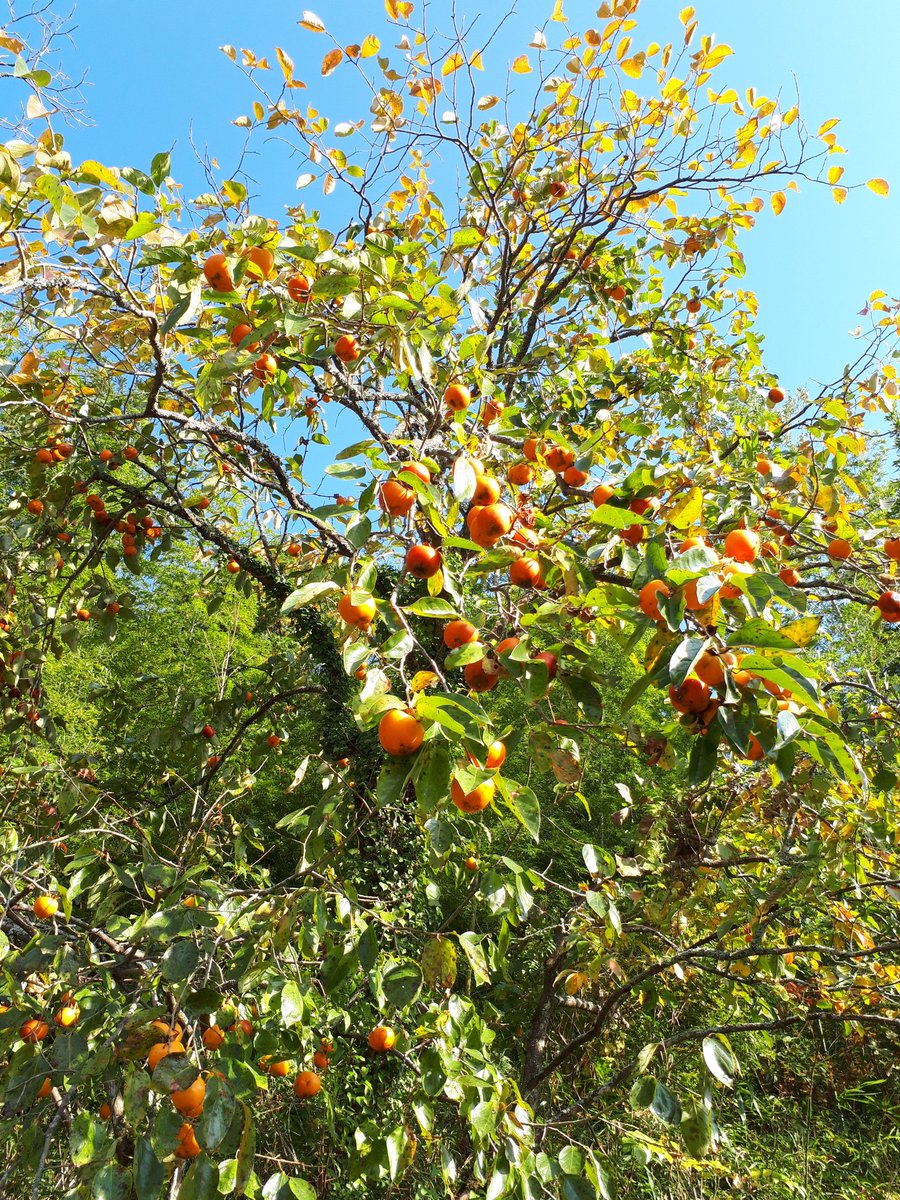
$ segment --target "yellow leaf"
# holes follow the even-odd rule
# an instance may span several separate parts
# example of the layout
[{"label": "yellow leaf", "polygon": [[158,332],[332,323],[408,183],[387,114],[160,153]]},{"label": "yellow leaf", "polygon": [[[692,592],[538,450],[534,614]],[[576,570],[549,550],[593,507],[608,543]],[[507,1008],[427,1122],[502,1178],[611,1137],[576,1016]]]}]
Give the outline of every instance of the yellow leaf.
[{"label": "yellow leaf", "polygon": [[691,21],[695,14],[695,11],[693,7],[687,7],[682,9],[679,15],[679,19],[683,25],[687,25]]},{"label": "yellow leaf", "polygon": [[527,55],[524,54],[517,57],[511,66],[514,73],[522,74],[531,73],[532,69]]},{"label": "yellow leaf", "polygon": [[486,111],[494,107],[499,101],[499,97],[495,95],[487,95],[479,98],[477,105],[478,111]]},{"label": "yellow leaf", "polygon": [[844,168],[840,166],[833,166],[828,169],[827,178],[828,183],[833,185],[838,183],[844,172]]},{"label": "yellow leaf", "polygon": [[820,617],[812,616],[798,619],[782,627],[779,631],[791,639],[799,647],[806,647],[815,637],[821,621]]},{"label": "yellow leaf", "polygon": [[236,48],[232,45],[224,45],[219,47],[222,52],[234,62],[236,59]]},{"label": "yellow leaf", "polygon": [[419,671],[413,677],[410,682],[410,691],[415,694],[435,685],[439,682],[439,678],[435,673],[428,671]]},{"label": "yellow leaf", "polygon": [[833,198],[837,204],[843,204],[848,196],[848,189],[844,187],[834,187],[832,190]]},{"label": "yellow leaf", "polygon": [[703,513],[703,491],[698,487],[694,487],[684,496],[680,498],[666,516],[667,523],[677,529],[684,530],[701,521]]},{"label": "yellow leaf", "polygon": [[722,62],[729,56],[733,54],[732,49],[727,45],[723,44],[718,46],[713,47],[706,56],[703,67],[704,70],[712,70]]},{"label": "yellow leaf", "polygon": [[624,37],[620,42],[616,51],[616,59],[620,62],[623,60],[629,49],[631,44],[631,39],[628,37]]},{"label": "yellow leaf", "polygon": [[385,7],[387,14],[392,20],[405,19],[409,17],[413,10],[413,3],[408,0],[385,0]]},{"label": "yellow leaf", "polygon": [[602,40],[600,33],[596,30],[590,29],[585,32],[585,40],[589,46],[596,47],[600,45]]},{"label": "yellow leaf", "polygon": [[105,183],[117,190],[122,190],[122,185],[117,175],[111,170],[100,163],[93,160],[88,160],[81,164],[79,169],[80,173],[89,175],[99,182]]},{"label": "yellow leaf", "polygon": [[375,35],[368,35],[363,41],[360,53],[362,58],[366,58],[371,57],[378,53],[380,46],[380,41]]},{"label": "yellow leaf", "polygon": [[304,11],[302,17],[298,23],[302,27],[312,32],[322,33],[326,32],[326,28],[323,22],[315,13],[308,11]]},{"label": "yellow leaf", "polygon": [[867,187],[877,195],[884,197],[888,196],[889,192],[889,184],[884,178],[873,178],[867,182]]},{"label": "yellow leaf", "polygon": [[645,62],[645,56],[643,51],[632,57],[624,59],[620,65],[622,72],[630,78],[637,79],[641,77]]},{"label": "yellow leaf", "polygon": [[276,47],[276,56],[286,81],[290,82],[293,77],[294,65],[293,61],[280,47]]},{"label": "yellow leaf", "polygon": [[796,121],[799,114],[799,109],[797,106],[793,106],[783,115],[782,122],[783,126],[788,127]]},{"label": "yellow leaf", "polygon": [[817,131],[817,136],[821,137],[836,126],[839,122],[839,119],[833,118],[823,123]]},{"label": "yellow leaf", "polygon": [[469,64],[472,69],[476,69],[482,71],[484,70],[483,59],[480,51],[476,51],[469,61]]},{"label": "yellow leaf", "polygon": [[462,54],[458,52],[452,52],[445,61],[442,68],[442,75],[446,76],[456,71],[464,64],[464,60]]},{"label": "yellow leaf", "polygon": [[340,48],[334,48],[325,55],[322,63],[321,74],[326,77],[332,73],[343,59],[344,55]]},{"label": "yellow leaf", "polygon": [[557,22],[565,22],[567,19],[562,10],[563,6],[563,0],[555,0],[553,12],[551,16],[551,20]]},{"label": "yellow leaf", "polygon": [[780,215],[784,209],[786,202],[785,193],[780,191],[773,194],[771,198],[771,205],[776,216]]}]

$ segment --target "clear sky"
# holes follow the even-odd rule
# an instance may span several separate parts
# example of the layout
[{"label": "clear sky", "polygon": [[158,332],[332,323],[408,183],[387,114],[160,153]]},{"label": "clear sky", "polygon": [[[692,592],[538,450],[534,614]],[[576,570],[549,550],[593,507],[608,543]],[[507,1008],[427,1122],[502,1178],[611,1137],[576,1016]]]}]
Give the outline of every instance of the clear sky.
[{"label": "clear sky", "polygon": [[[716,80],[742,90],[752,83],[762,94],[791,96],[796,83],[807,123],[814,129],[827,118],[840,116],[839,142],[847,148],[845,184],[883,175],[893,185],[889,199],[879,199],[862,187],[839,209],[826,191],[806,184],[778,219],[768,209],[745,242],[749,285],[759,293],[767,362],[789,387],[827,381],[837,376],[854,349],[849,333],[869,293],[879,287],[892,296],[900,291],[900,147],[896,111],[896,49],[900,41],[899,0],[767,0],[693,0],[702,30],[729,44],[736,54],[717,72]],[[229,122],[248,109],[254,94],[239,72],[217,48],[227,43],[269,54],[278,43],[295,59],[297,75],[312,85],[301,97],[323,96],[322,109],[339,119],[363,115],[365,106],[341,113],[341,102],[348,105],[347,76],[339,72],[323,82],[318,74],[326,40],[297,27],[305,3],[320,15],[342,43],[360,41],[371,31],[384,36],[383,0],[304,0],[296,3],[277,0],[76,0],[73,41],[64,58],[71,77],[87,72],[83,94],[91,126],[71,131],[69,143],[75,157],[92,157],[111,164],[147,167],[154,152],[174,147],[173,172],[191,192],[204,191],[189,142],[215,153],[226,171],[235,165],[244,135]],[[247,162],[258,183],[258,210],[273,216],[300,198],[293,185],[302,167],[273,142]],[[489,53],[484,90],[501,90],[508,60],[524,49],[533,29],[548,18],[553,0],[517,0],[516,17]],[[680,0],[642,0],[637,44],[678,37]],[[513,0],[455,0],[458,13],[471,19],[484,7],[479,33]],[[597,24],[596,1],[565,0],[565,13],[576,30]],[[451,0],[435,0],[427,6],[430,29],[446,28]],[[52,0],[62,13],[70,0]]]}]

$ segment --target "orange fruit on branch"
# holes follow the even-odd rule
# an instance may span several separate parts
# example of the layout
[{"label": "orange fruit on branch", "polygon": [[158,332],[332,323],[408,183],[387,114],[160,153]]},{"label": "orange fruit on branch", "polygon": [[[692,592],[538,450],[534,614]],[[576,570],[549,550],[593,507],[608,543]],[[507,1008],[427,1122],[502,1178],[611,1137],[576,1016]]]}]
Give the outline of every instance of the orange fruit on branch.
[{"label": "orange fruit on branch", "polygon": [[422,744],[424,737],[424,728],[411,711],[395,708],[385,712],[379,723],[379,739],[386,752],[395,757],[405,757],[415,752]]},{"label": "orange fruit on branch", "polygon": [[433,577],[440,571],[442,564],[441,552],[434,547],[426,544],[415,544],[408,549],[405,559],[406,570],[417,579],[425,579]]},{"label": "orange fruit on branch", "polygon": [[372,597],[368,597],[358,604],[354,604],[351,598],[351,593],[343,593],[338,603],[338,612],[341,618],[349,625],[362,630],[368,629],[374,619],[377,610],[375,601]]},{"label": "orange fruit on branch", "polygon": [[451,799],[454,805],[462,812],[470,814],[480,812],[490,804],[495,794],[495,785],[492,779],[486,781],[479,785],[470,792],[466,792],[455,777],[451,785]]},{"label": "orange fruit on branch", "polygon": [[378,1025],[369,1032],[367,1040],[369,1046],[374,1052],[383,1053],[389,1051],[394,1047],[397,1039],[396,1034],[392,1027],[385,1025]]},{"label": "orange fruit on branch", "polygon": [[294,1093],[297,1098],[310,1098],[316,1095],[321,1089],[321,1079],[317,1073],[310,1071],[302,1071],[296,1077],[294,1083]]},{"label": "orange fruit on branch", "polygon": [[219,253],[215,253],[208,257],[204,264],[203,273],[211,289],[219,292],[226,293],[234,291],[234,284],[227,265],[226,255]]},{"label": "orange fruit on branch", "polygon": [[42,895],[35,900],[33,906],[33,914],[40,919],[50,919],[57,913],[59,906],[57,898],[51,895]]}]

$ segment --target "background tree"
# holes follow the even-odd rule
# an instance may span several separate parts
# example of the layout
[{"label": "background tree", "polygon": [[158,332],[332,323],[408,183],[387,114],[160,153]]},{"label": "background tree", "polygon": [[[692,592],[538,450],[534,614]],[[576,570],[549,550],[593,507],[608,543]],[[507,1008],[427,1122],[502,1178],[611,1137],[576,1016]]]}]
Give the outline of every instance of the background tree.
[{"label": "background tree", "polygon": [[[769,1195],[890,1180],[889,1133],[847,1134],[896,1107],[897,978],[896,651],[900,526],[886,466],[867,459],[867,425],[893,408],[896,308],[874,293],[870,334],[840,380],[788,398],[763,360],[738,240],[768,202],[778,215],[798,178],[819,180],[845,198],[833,121],[808,131],[795,107],[715,88],[729,49],[701,36],[685,8],[683,46],[639,45],[635,0],[601,6],[595,28],[570,27],[560,6],[510,71],[533,88],[483,96],[477,76],[493,46],[416,30],[410,2],[386,0],[391,52],[373,32],[341,47],[312,12],[300,24],[324,45],[321,73],[350,73],[370,97],[369,115],[343,125],[295,104],[303,86],[289,54],[227,50],[257,89],[250,126],[277,130],[309,159],[301,182],[352,197],[354,216],[340,229],[304,205],[279,223],[254,214],[244,180],[210,177],[210,192],[187,205],[161,153],[146,170],[71,162],[44,98],[52,84],[15,33],[0,40],[29,97],[27,130],[1,152],[4,323],[11,356],[2,387],[4,772],[0,779],[3,861],[3,1185],[15,1193],[155,1197],[364,1195],[585,1197],[666,1187],[685,1196],[718,1178]],[[858,1113],[832,1099],[823,1143],[839,1163],[811,1162],[809,1118],[802,1166],[776,1160],[758,1112],[860,1086]],[[359,434],[320,471],[313,453],[343,411]],[[451,155],[464,188],[438,186]]]}]

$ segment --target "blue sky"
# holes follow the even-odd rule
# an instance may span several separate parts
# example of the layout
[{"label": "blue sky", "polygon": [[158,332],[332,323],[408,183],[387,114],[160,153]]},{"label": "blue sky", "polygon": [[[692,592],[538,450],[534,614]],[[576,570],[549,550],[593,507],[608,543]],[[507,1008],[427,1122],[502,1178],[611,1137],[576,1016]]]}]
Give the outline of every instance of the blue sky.
[{"label": "blue sky", "polygon": [[[895,0],[865,0],[853,8],[836,0],[694,0],[701,28],[735,51],[716,78],[741,90],[752,84],[765,95],[792,94],[796,81],[807,122],[814,130],[825,118],[840,117],[839,140],[847,149],[845,183],[883,175],[893,184],[890,199],[879,199],[862,187],[839,209],[826,192],[806,183],[777,220],[768,209],[745,241],[749,285],[759,294],[767,362],[788,386],[826,381],[836,376],[855,349],[848,333],[871,290],[899,292],[900,248],[897,235],[900,204],[900,139],[896,134],[895,56],[900,37],[900,4]],[[83,95],[91,126],[70,131],[67,141],[75,157],[93,157],[112,164],[147,167],[154,152],[174,147],[173,174],[186,182],[189,194],[204,189],[189,142],[215,153],[226,172],[236,163],[244,135],[229,122],[250,108],[252,89],[217,47],[226,43],[268,54],[277,43],[294,58],[297,75],[312,85],[301,97],[322,99],[321,109],[339,119],[362,115],[366,108],[349,104],[346,73],[321,81],[319,67],[327,42],[296,25],[305,3],[318,12],[342,43],[362,40],[368,32],[385,33],[383,0],[346,0],[338,7],[324,0],[253,0],[155,0],[144,6],[129,0],[76,0],[74,43],[64,54],[69,75],[87,74]],[[272,141],[247,162],[261,196],[256,210],[275,215],[302,196],[293,187],[301,166]],[[507,61],[525,47],[533,29],[548,18],[553,0],[518,0],[516,16],[489,53],[484,90],[502,91]],[[638,44],[678,37],[679,0],[642,0]],[[596,1],[565,0],[565,12],[575,30],[597,24]],[[428,7],[430,28],[446,27],[451,0],[434,0]],[[470,18],[480,10],[475,0],[457,0],[457,12]],[[494,20],[507,1],[487,7]]]}]

